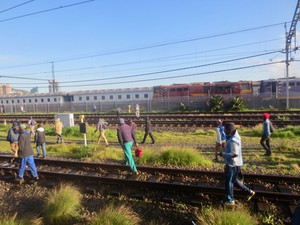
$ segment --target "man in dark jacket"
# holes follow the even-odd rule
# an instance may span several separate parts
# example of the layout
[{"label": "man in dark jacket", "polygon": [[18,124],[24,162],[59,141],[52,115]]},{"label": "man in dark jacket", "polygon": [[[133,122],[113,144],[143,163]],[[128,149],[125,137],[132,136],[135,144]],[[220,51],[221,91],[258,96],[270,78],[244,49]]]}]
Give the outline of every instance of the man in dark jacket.
[{"label": "man in dark jacket", "polygon": [[143,140],[141,143],[144,144],[149,133],[149,135],[152,141],[152,144],[156,143],[155,142],[154,135],[153,137],[152,130],[152,125],[150,120],[148,116],[146,117],[145,128],[145,132]]},{"label": "man in dark jacket", "polygon": [[37,130],[36,130],[34,138],[34,142],[36,143],[37,155],[38,158],[40,155],[40,146],[42,149],[43,153],[43,157],[45,160],[46,156],[46,144],[45,135],[45,131],[41,124],[38,124]]},{"label": "man in dark jacket", "polygon": [[11,142],[10,143],[10,147],[13,152],[14,152],[14,156],[17,157],[18,157],[18,145],[19,131],[18,131],[19,129],[18,124],[15,122],[13,122],[13,124],[11,128],[9,130],[7,136],[7,141]]},{"label": "man in dark jacket", "polygon": [[34,154],[33,150],[31,146],[30,133],[26,130],[26,126],[25,124],[21,124],[19,128],[19,132],[20,134],[18,143],[19,147],[19,151],[18,152],[20,159],[19,169],[18,174],[18,179],[23,180],[26,164],[27,164],[31,172],[32,176],[34,180],[38,180],[38,176],[37,171],[34,160]]},{"label": "man in dark jacket", "polygon": [[119,120],[119,124],[120,124],[117,129],[117,132],[118,140],[120,144],[121,145],[125,155],[125,164],[130,166],[130,167],[134,174],[138,174],[137,167],[136,169],[135,163],[133,159],[131,149],[134,141],[136,147],[138,145],[134,129],[125,123],[124,119],[120,118]]}]

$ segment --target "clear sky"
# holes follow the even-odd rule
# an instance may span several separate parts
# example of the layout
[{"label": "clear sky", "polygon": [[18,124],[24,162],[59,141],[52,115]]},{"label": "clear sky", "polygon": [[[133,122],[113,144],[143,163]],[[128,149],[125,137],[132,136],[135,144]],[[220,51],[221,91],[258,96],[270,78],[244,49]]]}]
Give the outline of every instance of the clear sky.
[{"label": "clear sky", "polygon": [[[285,22],[289,31],[298,0],[151,0],[0,0],[0,83],[10,83],[13,88],[28,90],[37,86],[40,93],[47,92],[48,80],[54,79],[60,83],[61,91],[89,90],[142,87],[180,83],[250,80],[260,80],[285,76],[285,53],[283,52],[285,44]],[[299,64],[297,60],[299,53],[292,54],[294,60],[289,67],[289,76],[298,76]]]}]

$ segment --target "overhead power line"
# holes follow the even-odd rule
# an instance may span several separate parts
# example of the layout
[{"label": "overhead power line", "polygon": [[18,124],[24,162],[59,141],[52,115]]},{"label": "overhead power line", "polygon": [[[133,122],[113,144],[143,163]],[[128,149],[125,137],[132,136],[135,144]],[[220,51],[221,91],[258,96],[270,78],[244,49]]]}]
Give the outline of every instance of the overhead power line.
[{"label": "overhead power line", "polygon": [[[245,29],[231,32],[224,33],[208,36],[191,39],[183,40],[175,42],[163,43],[164,44],[146,46],[144,47],[130,49],[103,53],[90,55],[86,56],[69,58],[60,60],[50,60],[52,61],[30,64],[20,65],[5,67],[1,67],[0,69],[10,69],[22,67],[34,66],[39,65],[48,64],[52,62],[57,63],[69,61],[73,61],[83,59],[91,58],[110,55],[124,53],[130,52],[147,49],[166,46],[171,45],[189,42],[197,40],[212,38],[226,35],[238,33],[243,32],[260,29],[286,24],[284,22],[280,23],[262,26],[254,28]],[[223,50],[232,48],[241,47],[249,45],[258,44],[266,42],[279,40],[282,39],[282,38],[278,39],[273,39],[262,42],[247,43],[247,44],[242,45],[238,45],[231,47],[224,48],[220,48],[213,50],[207,51],[203,51],[203,53],[207,53],[207,52]],[[198,54],[202,52],[197,52],[199,53],[195,53],[193,54]]]},{"label": "overhead power line", "polygon": [[278,61],[280,62],[272,62],[260,64],[252,65],[241,67],[237,67],[229,69],[217,70],[199,73],[188,74],[172,76],[156,78],[152,78],[140,80],[121,81],[115,82],[102,83],[94,84],[89,84],[83,85],[85,84],[75,85],[69,85],[59,86],[62,87],[78,87],[97,86],[108,85],[119,84],[130,83],[145,82],[149,81],[162,80],[178,78],[187,77],[197,76],[204,75],[212,74],[216,73],[234,71],[239,70],[252,68],[265,66],[274,64],[285,63],[282,61]]},{"label": "overhead power line", "polygon": [[23,77],[10,76],[0,75],[0,79],[1,77],[10,78],[17,79],[32,80],[37,80],[48,81],[48,79],[35,78]]},{"label": "overhead power line", "polygon": [[279,23],[275,24],[263,26],[235,31],[218,34],[205,36],[203,37],[196,38],[178,41],[166,43],[159,44],[142,47],[135,48],[131,49],[116,51],[105,53],[98,54],[82,57],[77,57],[61,60],[56,60],[54,61],[55,63],[60,62],[77,60],[87,58],[91,58],[95,57],[111,55],[116,54],[125,53],[129,52],[142,50],[154,48],[161,47],[178,44],[184,43],[201,40],[213,38],[230,35],[242,32],[246,32],[259,29],[264,29],[272,26],[276,26],[286,24],[284,23]]},{"label": "overhead power line", "polygon": [[21,6],[29,3],[34,1],[35,0],[32,0],[22,3],[19,4],[6,9],[1,11],[0,12],[1,13],[14,9]]},{"label": "overhead power line", "polygon": [[[222,61],[210,63],[199,65],[187,67],[178,68],[174,69],[160,71],[145,73],[133,75],[124,76],[116,77],[104,78],[87,80],[83,80],[71,81],[71,83],[76,83],[81,82],[79,83],[86,82],[92,82],[96,81],[107,80],[122,79],[136,77],[153,75],[157,74],[174,72],[192,69],[209,66],[222,64],[232,62],[248,59],[271,54],[278,52],[280,51],[274,51],[272,52],[265,53],[249,56],[243,57],[235,59],[233,59]],[[59,82],[62,83],[70,83],[70,81],[65,81],[67,82]]]},{"label": "overhead power line", "polygon": [[[284,61],[279,61],[275,62],[271,62],[259,64],[252,65],[240,67],[231,68],[227,69],[217,70],[210,71],[198,73],[176,75],[164,77],[156,78],[143,79],[139,80],[120,81],[103,83],[83,84],[82,83],[77,85],[66,85],[60,86],[61,88],[72,87],[86,87],[93,86],[112,85],[119,84],[132,83],[143,82],[161,80],[172,79],[176,78],[189,77],[195,76],[212,74],[216,73],[233,71],[258,67],[277,64],[284,63]],[[23,87],[15,87],[18,88],[25,88]],[[42,88],[48,88],[46,87],[39,87]]]},{"label": "overhead power line", "polygon": [[[131,75],[115,77],[105,78],[96,79],[84,80],[75,80],[71,81],[59,82],[60,83],[73,83],[92,82],[96,81],[107,80],[122,79],[136,77],[147,76],[152,75],[165,73],[174,72],[192,69],[209,66],[222,64],[226,63],[239,61],[247,59],[254,58],[258,57],[272,54],[280,52],[282,52],[277,50],[278,51],[266,52],[259,54],[248,56],[238,58],[227,60],[210,63],[192,66],[186,67],[177,68],[173,69],[158,71]],[[19,79],[30,79],[28,78],[24,78],[24,73],[22,77],[2,76],[0,74],[0,77],[14,78]],[[47,79],[42,79],[45,80]]]},{"label": "overhead power line", "polygon": [[35,12],[22,15],[14,17],[1,20],[0,21],[0,22],[4,22],[12,20],[21,18],[30,16],[38,14],[40,14],[56,10],[62,9],[64,8],[76,6],[82,4],[88,3],[96,0],[86,0],[88,1],[84,1],[80,2],[67,5],[65,5],[53,8],[40,11]]}]

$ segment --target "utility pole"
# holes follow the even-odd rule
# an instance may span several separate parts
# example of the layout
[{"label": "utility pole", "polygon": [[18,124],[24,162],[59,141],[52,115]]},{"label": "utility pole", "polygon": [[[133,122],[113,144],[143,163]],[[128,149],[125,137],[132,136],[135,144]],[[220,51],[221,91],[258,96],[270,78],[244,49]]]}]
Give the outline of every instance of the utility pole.
[{"label": "utility pole", "polygon": [[52,60],[51,64],[52,62],[52,92],[55,93],[55,76],[54,67],[54,63]]},{"label": "utility pole", "polygon": [[[286,57],[285,64],[286,62],[286,108],[288,111],[289,107],[289,68],[289,63],[291,59],[290,55],[291,45],[292,38],[295,37],[296,39],[296,27],[297,23],[300,18],[300,0],[298,0],[293,18],[289,32],[288,33],[286,29],[286,43],[285,47]],[[294,51],[298,50],[297,49],[297,47],[295,47]],[[286,28],[286,23],[285,25],[285,30]]]}]

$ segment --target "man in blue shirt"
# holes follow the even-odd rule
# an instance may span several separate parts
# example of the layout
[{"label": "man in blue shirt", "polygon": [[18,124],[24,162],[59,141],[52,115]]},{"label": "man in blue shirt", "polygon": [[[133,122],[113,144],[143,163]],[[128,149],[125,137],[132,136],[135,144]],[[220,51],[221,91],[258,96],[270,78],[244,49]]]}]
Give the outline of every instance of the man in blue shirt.
[{"label": "man in blue shirt", "polygon": [[237,131],[234,123],[229,123],[225,125],[225,132],[227,139],[224,153],[220,152],[219,156],[223,157],[225,162],[225,183],[226,197],[223,203],[226,205],[235,205],[233,193],[234,187],[235,186],[244,191],[248,194],[247,201],[249,201],[255,194],[255,192],[247,187],[242,181],[238,179],[238,175],[241,174],[241,167],[243,164],[241,144],[241,139]]},{"label": "man in blue shirt", "polygon": [[263,116],[263,121],[264,119],[263,125],[263,129],[262,136],[260,142],[260,143],[262,146],[266,151],[265,156],[270,156],[272,153],[270,145],[270,138],[272,131],[273,133],[273,128],[272,124],[269,119],[270,118],[270,114],[268,113],[264,113]]}]

